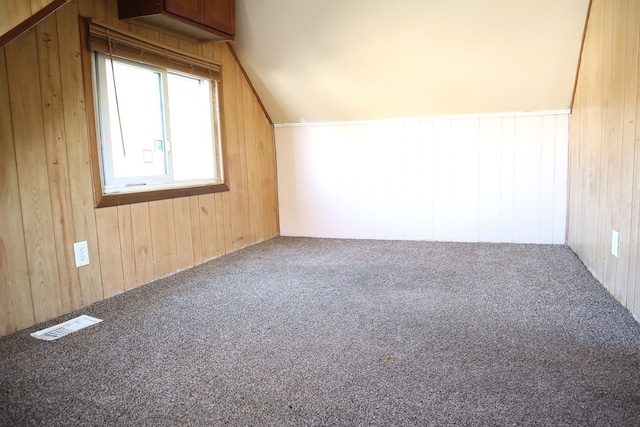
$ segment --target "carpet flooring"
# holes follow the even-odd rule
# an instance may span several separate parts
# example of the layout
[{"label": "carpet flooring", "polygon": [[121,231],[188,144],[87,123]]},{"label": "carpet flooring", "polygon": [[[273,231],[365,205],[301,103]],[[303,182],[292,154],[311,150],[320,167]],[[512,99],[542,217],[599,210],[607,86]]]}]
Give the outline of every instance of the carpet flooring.
[{"label": "carpet flooring", "polygon": [[[0,339],[0,426],[42,425],[47,426],[159,426],[410,426],[440,425],[640,426],[640,325],[601,287],[567,246],[554,245],[369,241],[278,237],[87,307],[82,310]],[[82,314],[98,317],[105,321],[51,342],[34,339],[29,333]]]}]

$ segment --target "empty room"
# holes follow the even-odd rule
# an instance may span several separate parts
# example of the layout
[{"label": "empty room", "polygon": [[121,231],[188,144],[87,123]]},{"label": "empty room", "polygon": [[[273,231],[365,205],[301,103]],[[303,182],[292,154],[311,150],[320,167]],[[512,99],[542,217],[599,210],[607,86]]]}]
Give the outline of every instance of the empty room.
[{"label": "empty room", "polygon": [[0,2],[0,426],[184,426],[250,425],[255,426],[640,425],[640,0],[383,0],[317,1],[273,0],[18,0]]}]

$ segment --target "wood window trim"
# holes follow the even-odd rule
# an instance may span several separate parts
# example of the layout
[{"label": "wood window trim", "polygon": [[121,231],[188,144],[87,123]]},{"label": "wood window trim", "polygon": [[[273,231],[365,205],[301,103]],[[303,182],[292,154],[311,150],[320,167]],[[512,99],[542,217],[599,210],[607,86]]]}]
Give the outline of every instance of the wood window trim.
[{"label": "wood window trim", "polygon": [[[88,127],[88,132],[90,163],[95,207],[99,208],[183,197],[229,191],[229,179],[226,152],[223,101],[223,84],[220,78],[213,78],[218,84],[219,123],[221,140],[219,145],[224,182],[219,184],[202,185],[126,193],[108,194],[104,193],[101,174],[100,155],[98,145],[92,71],[92,65],[89,30],[91,18],[80,17],[80,34],[82,46],[81,51],[86,114]],[[160,48],[169,51],[176,50],[154,42],[148,41],[136,35],[130,34],[145,43],[149,43]],[[119,29],[113,30],[122,33],[127,33]],[[189,57],[198,58],[192,55],[184,54]]]}]

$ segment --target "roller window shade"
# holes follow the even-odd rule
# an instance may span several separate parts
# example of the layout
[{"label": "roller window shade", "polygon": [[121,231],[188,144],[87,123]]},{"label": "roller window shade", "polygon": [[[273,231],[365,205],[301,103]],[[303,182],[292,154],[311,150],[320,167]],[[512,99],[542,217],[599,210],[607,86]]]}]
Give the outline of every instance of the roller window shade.
[{"label": "roller window shade", "polygon": [[109,27],[87,18],[89,48],[94,51],[145,63],[206,78],[217,81],[221,81],[221,66],[219,62],[179,51],[117,28]]}]

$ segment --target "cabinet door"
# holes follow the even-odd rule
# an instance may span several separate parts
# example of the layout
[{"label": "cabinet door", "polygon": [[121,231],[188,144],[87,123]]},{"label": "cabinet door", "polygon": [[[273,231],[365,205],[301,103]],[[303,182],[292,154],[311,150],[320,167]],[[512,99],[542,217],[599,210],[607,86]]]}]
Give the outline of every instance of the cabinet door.
[{"label": "cabinet door", "polygon": [[204,7],[204,23],[207,25],[231,35],[235,35],[235,0],[206,0]]},{"label": "cabinet door", "polygon": [[204,23],[205,21],[205,0],[165,0],[165,6],[166,10],[175,14],[192,20],[197,22]]}]

